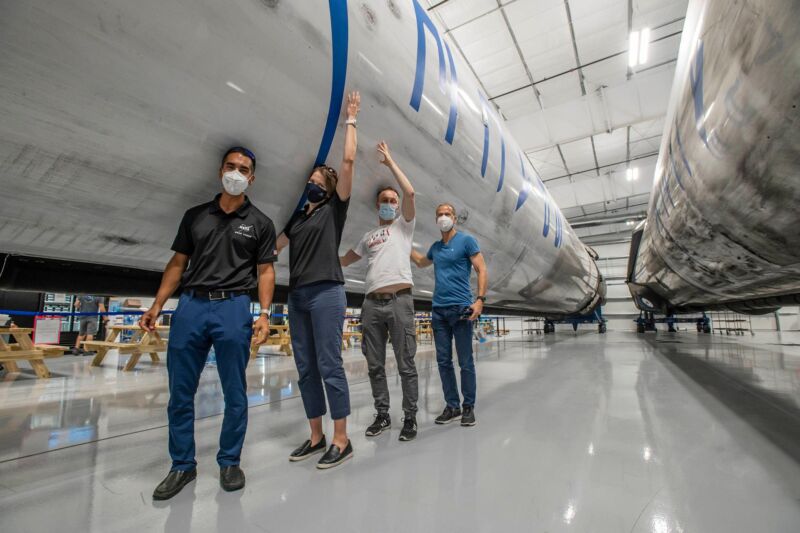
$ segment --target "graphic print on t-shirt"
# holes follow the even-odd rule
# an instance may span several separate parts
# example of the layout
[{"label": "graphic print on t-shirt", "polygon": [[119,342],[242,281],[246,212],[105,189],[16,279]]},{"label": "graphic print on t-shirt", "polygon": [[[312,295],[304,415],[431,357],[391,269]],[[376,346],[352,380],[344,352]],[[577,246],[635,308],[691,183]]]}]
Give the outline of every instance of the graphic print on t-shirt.
[{"label": "graphic print on t-shirt", "polygon": [[369,237],[367,241],[367,247],[371,250],[375,249],[386,242],[389,238],[391,234],[390,231],[390,227],[387,226],[376,231],[371,235]]}]

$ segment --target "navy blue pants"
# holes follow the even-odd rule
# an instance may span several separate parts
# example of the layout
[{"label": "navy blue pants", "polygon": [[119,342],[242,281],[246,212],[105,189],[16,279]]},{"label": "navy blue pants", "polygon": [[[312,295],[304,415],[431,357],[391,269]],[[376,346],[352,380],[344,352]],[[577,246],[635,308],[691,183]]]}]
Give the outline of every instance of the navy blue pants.
[{"label": "navy blue pants", "polygon": [[307,418],[311,419],[323,416],[327,412],[325,398],[326,391],[332,419],[336,420],[347,417],[350,413],[349,391],[341,354],[343,325],[346,309],[346,298],[343,285],[333,282],[322,282],[292,289],[289,296],[289,323],[291,330],[291,339],[295,360],[299,375],[299,386]]},{"label": "navy blue pants", "polygon": [[437,362],[446,403],[450,408],[459,408],[461,403],[453,363],[452,345],[454,339],[459,363],[464,406],[474,406],[476,397],[476,375],[472,343],[473,323],[467,319],[459,318],[468,310],[470,306],[449,306],[447,307],[434,307],[432,311],[432,318],[431,322],[436,350]]},{"label": "navy blue pants", "polygon": [[228,299],[212,301],[183,294],[172,318],[168,345],[167,362],[170,396],[168,407],[169,429],[169,448],[173,470],[190,470],[195,467],[194,414],[194,400],[200,376],[207,359],[210,347],[214,346],[218,371],[224,396],[225,407],[217,457],[219,466],[238,465],[247,427],[248,409],[245,372],[248,363],[253,321],[250,311],[250,296],[243,295]]}]

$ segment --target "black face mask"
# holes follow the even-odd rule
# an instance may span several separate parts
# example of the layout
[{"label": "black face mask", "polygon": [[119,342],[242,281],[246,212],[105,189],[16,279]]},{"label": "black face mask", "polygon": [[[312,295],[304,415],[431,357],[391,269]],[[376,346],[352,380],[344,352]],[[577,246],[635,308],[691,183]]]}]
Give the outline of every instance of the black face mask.
[{"label": "black face mask", "polygon": [[327,196],[327,191],[323,188],[313,182],[309,182],[306,186],[305,193],[307,198],[309,202],[313,203],[317,203],[323,201]]}]

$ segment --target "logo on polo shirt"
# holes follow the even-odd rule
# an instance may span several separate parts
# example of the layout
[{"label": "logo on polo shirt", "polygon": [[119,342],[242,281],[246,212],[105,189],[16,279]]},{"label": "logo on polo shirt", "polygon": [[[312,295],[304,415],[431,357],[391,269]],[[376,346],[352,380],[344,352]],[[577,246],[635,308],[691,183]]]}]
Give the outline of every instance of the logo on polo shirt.
[{"label": "logo on polo shirt", "polygon": [[250,225],[240,224],[234,232],[237,235],[241,235],[247,238],[254,239],[255,237],[252,232],[254,225]]}]

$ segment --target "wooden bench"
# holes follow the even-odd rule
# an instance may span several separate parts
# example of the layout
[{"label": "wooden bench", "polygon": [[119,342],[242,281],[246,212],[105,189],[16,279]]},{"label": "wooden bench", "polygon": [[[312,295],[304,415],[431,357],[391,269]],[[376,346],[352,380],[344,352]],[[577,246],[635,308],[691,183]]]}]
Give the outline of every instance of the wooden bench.
[{"label": "wooden bench", "polygon": [[417,326],[416,330],[416,334],[418,342],[421,341],[423,336],[427,336],[428,340],[432,342],[433,336],[433,331],[431,326],[429,322],[427,323],[423,323]]},{"label": "wooden bench", "polygon": [[[34,331],[30,328],[0,327],[0,359],[9,373],[19,372],[18,361],[27,361],[38,377],[44,379],[49,378],[51,374],[44,361],[46,358],[61,357],[68,348],[62,346],[52,345],[35,345],[29,336]],[[3,335],[9,335],[14,337],[17,343],[8,343],[4,340]]]},{"label": "wooden bench", "polygon": [[[293,353],[291,345],[291,339],[288,325],[274,325],[270,324],[270,334],[264,344],[261,345],[251,344],[250,359],[255,359],[261,346],[279,346],[279,350],[288,356],[293,356]],[[272,331],[276,331],[276,333],[272,335]]]},{"label": "wooden bench", "polygon": [[[33,348],[43,351],[45,358],[52,358],[61,356],[70,349],[69,347],[60,345],[40,344],[35,344]],[[7,346],[12,350],[17,351],[23,349],[19,343],[7,343]]]},{"label": "wooden bench", "polygon": [[349,331],[345,331],[343,334],[342,341],[343,349],[348,349],[351,345],[351,341],[356,340],[361,342],[363,338],[363,334],[361,332]]},{"label": "wooden bench", "polygon": [[[85,349],[97,352],[91,363],[92,366],[101,366],[105,357],[110,350],[117,349],[120,355],[125,354],[131,354],[123,369],[125,371],[133,370],[144,353],[149,353],[152,363],[160,363],[158,352],[167,350],[167,342],[160,337],[159,332],[170,331],[168,326],[157,326],[153,332],[149,332],[136,325],[117,325],[108,327],[108,333],[104,341],[86,341],[82,343]],[[131,340],[117,343],[116,339],[124,332],[133,332]]]}]

